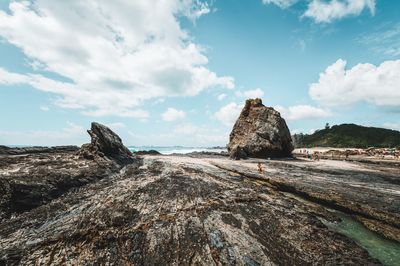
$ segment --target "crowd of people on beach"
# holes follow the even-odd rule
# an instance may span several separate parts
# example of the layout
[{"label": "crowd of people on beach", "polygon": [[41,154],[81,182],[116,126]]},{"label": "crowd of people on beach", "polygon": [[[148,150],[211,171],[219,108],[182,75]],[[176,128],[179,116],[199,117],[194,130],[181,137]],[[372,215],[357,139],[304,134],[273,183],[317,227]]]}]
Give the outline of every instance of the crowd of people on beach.
[{"label": "crowd of people on beach", "polygon": [[301,156],[309,159],[314,161],[318,161],[321,159],[332,159],[332,160],[336,159],[340,160],[343,159],[348,160],[350,156],[359,156],[372,157],[380,159],[400,159],[400,149],[379,148],[371,148],[367,149],[358,149],[336,150],[329,150],[324,152],[320,151],[315,151],[307,149],[300,149],[299,152]]}]

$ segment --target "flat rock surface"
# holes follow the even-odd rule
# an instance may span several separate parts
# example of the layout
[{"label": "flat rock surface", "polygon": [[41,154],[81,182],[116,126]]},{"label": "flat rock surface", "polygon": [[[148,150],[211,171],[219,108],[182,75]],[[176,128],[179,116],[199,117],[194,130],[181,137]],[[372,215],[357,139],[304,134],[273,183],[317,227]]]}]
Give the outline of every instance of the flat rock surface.
[{"label": "flat rock surface", "polygon": [[[335,221],[335,217],[320,204],[310,204],[287,195],[289,190],[296,195],[300,192],[311,194],[311,188],[322,194],[328,191],[339,193],[339,186],[346,186],[341,196],[348,197],[361,191],[376,194],[376,203],[364,202],[369,207],[357,211],[373,215],[367,219],[397,227],[396,218],[399,212],[395,207],[399,199],[397,180],[395,176],[362,166],[348,166],[354,179],[345,176],[335,167],[321,163],[317,165],[307,161],[269,161],[263,173],[257,172],[257,160],[239,161],[233,162],[225,157],[145,156],[141,165],[128,165],[120,170],[110,170],[110,174],[100,180],[95,180],[35,208],[16,215],[0,223],[0,264],[41,265],[94,265],[242,265],[370,265],[381,264],[352,240],[328,229],[320,220]],[[10,176],[13,171],[1,169],[1,177]],[[366,172],[369,180],[376,182],[376,187],[369,186],[364,176]],[[322,187],[323,182],[330,182],[328,186]]]},{"label": "flat rock surface", "polygon": [[100,179],[107,177],[112,173],[118,171],[121,167],[114,162],[105,158],[97,160],[86,160],[77,156],[76,151],[54,150],[50,152],[46,149],[40,153],[38,152],[22,154],[19,149],[13,149],[16,151],[11,154],[20,154],[18,155],[0,155],[0,221],[7,219],[14,215],[30,210],[47,203],[70,190]]}]

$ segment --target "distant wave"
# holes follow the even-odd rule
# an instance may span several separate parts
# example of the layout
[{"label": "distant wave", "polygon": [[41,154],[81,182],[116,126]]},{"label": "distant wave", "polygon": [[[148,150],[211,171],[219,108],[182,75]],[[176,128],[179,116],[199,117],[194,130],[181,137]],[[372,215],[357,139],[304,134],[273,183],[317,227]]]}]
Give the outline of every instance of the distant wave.
[{"label": "distant wave", "polygon": [[131,147],[127,147],[133,152],[140,151],[144,151],[155,150],[163,154],[167,155],[176,153],[179,154],[185,154],[193,152],[200,152],[204,151],[213,152],[219,152],[226,151],[226,149],[221,147],[188,147],[174,146],[168,147],[148,146],[129,146]]}]

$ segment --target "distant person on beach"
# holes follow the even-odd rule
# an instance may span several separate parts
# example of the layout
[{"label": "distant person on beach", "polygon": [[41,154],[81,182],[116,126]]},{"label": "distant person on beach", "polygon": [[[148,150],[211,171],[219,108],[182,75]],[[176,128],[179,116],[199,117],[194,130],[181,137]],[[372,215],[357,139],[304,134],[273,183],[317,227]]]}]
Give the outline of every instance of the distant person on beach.
[{"label": "distant person on beach", "polygon": [[263,171],[263,167],[261,163],[260,162],[256,165],[258,166],[258,171],[259,173],[263,173],[264,169]]}]

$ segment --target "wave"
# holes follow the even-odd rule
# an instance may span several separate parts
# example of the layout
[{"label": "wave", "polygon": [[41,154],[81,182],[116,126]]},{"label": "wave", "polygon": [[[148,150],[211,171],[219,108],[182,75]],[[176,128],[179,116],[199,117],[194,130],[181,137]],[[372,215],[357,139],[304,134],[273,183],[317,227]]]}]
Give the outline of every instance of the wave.
[{"label": "wave", "polygon": [[221,147],[190,147],[174,146],[168,147],[148,146],[129,146],[131,147],[127,147],[132,151],[130,152],[144,151],[155,150],[161,153],[162,154],[167,155],[176,153],[177,154],[185,154],[195,152],[201,152],[205,151],[210,152],[221,152],[226,151],[226,149]]}]

